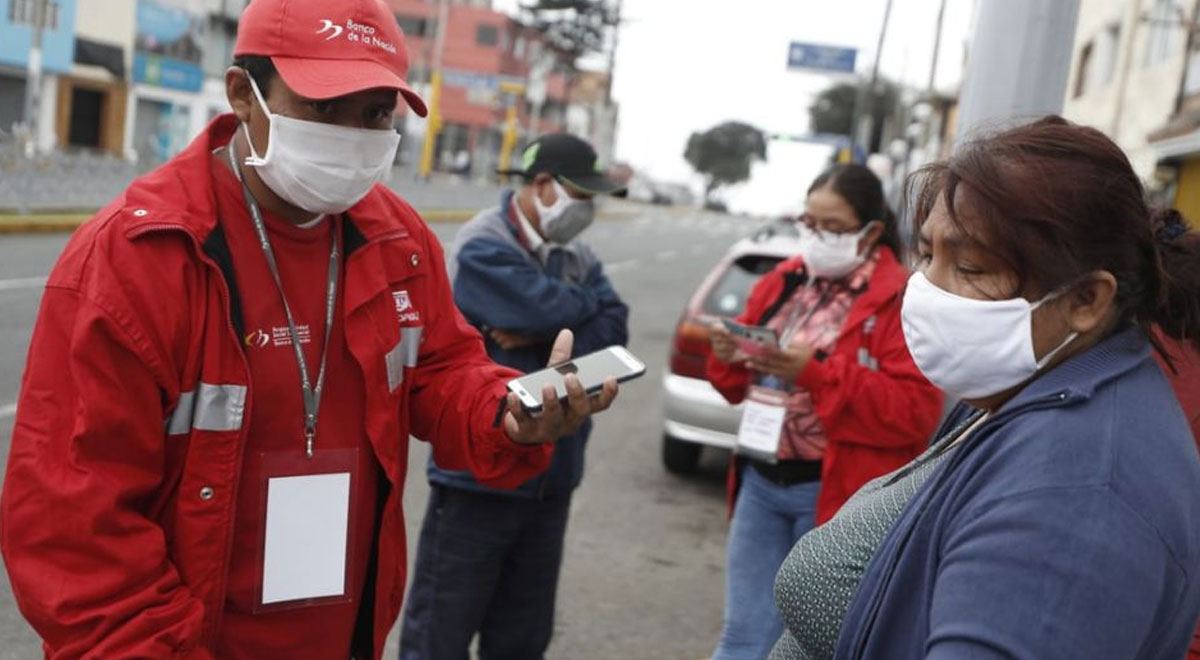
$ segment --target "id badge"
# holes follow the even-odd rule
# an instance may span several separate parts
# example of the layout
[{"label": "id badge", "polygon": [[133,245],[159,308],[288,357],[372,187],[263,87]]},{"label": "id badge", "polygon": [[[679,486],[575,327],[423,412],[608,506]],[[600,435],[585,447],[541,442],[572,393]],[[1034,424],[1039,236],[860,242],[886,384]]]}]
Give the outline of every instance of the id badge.
[{"label": "id badge", "polygon": [[317,450],[311,460],[301,451],[264,452],[258,455],[260,500],[263,511],[260,550],[257,566],[255,613],[348,602],[352,600],[348,587],[354,555],[353,540],[356,507],[355,488],[358,477],[358,448]]},{"label": "id badge", "polygon": [[737,453],[771,463],[777,462],[787,410],[788,394],[781,390],[755,385],[750,387],[743,405],[743,412],[737,437],[736,448]]}]

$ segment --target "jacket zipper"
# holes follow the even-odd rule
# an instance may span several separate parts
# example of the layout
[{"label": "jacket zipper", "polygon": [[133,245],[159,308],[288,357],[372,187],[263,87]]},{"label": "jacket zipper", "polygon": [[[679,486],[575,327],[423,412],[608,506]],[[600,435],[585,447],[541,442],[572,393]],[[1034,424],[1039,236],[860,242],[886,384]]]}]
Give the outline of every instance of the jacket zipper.
[{"label": "jacket zipper", "polygon": [[[923,505],[906,529],[903,537],[889,557],[881,584],[874,591],[871,604],[865,617],[865,623],[860,630],[851,658],[861,659],[871,630],[882,606],[883,595],[891,580],[899,561],[900,552],[905,548],[927,510]],[[975,431],[973,438],[980,438],[981,432],[1020,413],[1057,407],[1067,399],[1066,391],[1030,402],[987,421]],[[939,472],[939,482],[949,476],[958,464],[965,460],[967,443],[963,446]],[[935,484],[929,487],[934,490],[940,484]]]}]

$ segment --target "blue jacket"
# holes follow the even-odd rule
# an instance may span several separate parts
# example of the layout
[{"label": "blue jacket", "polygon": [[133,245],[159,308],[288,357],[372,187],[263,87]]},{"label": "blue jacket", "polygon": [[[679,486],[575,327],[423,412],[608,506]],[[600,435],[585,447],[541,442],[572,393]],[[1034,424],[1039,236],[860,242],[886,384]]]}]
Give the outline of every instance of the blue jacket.
[{"label": "blue jacket", "polygon": [[[1035,380],[965,441],[909,504],[869,566],[841,630],[835,658],[926,659],[1180,660],[1184,656],[1200,610],[1200,462],[1186,421],[1163,374],[1151,358],[1148,342],[1139,328],[1118,333]],[[942,429],[948,430],[969,412],[960,406]]]},{"label": "blue jacket", "polygon": [[[602,270],[602,264],[588,246],[577,239],[566,246],[551,248],[548,244],[535,253],[527,248],[511,214],[512,191],[504,192],[499,206],[482,212],[460,229],[448,261],[455,302],[469,322],[483,332],[488,355],[496,362],[528,373],[546,367],[553,340],[561,329],[571,329],[575,334],[574,355],[581,356],[612,345],[625,345],[628,340],[628,307],[623,303]],[[549,470],[513,491],[501,491],[482,486],[467,472],[442,470],[431,460],[427,469],[430,482],[453,487],[532,498],[547,499],[568,496],[581,481],[584,468],[584,448],[592,426],[590,420],[576,434],[558,440]],[[504,350],[487,336],[488,329],[500,329],[543,339],[533,347]],[[561,257],[550,257],[551,250],[559,250]],[[557,272],[553,276],[547,272],[550,263]]]}]

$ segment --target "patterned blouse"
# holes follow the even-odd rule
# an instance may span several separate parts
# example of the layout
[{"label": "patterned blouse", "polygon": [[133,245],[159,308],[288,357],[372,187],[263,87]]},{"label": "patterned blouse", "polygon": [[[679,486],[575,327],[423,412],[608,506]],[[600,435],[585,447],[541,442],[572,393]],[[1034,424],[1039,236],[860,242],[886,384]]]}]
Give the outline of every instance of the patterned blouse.
[{"label": "patterned blouse", "polygon": [[867,483],[848,501],[830,521],[804,535],[793,548],[778,572],[775,585],[777,607],[785,623],[785,631],[769,656],[769,660],[827,660],[832,658],[845,613],[874,554],[908,503],[934,472],[953,452],[957,445],[987,418],[982,412],[972,416],[931,446],[926,452],[904,467]]},{"label": "patterned blouse", "polygon": [[[877,249],[871,257],[847,277],[836,281],[815,279],[805,286],[801,286],[766,324],[776,332],[785,346],[810,346],[818,352],[831,353],[841,333],[854,300],[866,289],[879,258]],[[793,387],[789,395],[788,409],[780,445],[779,460],[801,459],[814,461],[823,459],[827,442],[826,432],[815,412],[812,394],[806,389]]]}]

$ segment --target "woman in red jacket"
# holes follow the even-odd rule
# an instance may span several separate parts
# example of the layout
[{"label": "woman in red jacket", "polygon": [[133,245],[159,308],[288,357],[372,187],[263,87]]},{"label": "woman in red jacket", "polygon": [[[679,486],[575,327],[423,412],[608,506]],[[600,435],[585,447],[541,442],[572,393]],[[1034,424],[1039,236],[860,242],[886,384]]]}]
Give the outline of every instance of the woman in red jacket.
[{"label": "woman in red jacket", "polygon": [[708,366],[708,378],[731,404],[749,399],[782,409],[783,421],[774,455],[739,456],[731,472],[731,491],[736,493],[729,543],[724,629],[712,660],[763,660],[783,629],[773,598],[774,575],[794,543],[815,524],[825,522],[863,483],[906,464],[925,447],[942,411],[942,395],[921,375],[908,352],[900,325],[901,292],[909,274],[896,256],[901,250],[895,216],[887,206],[879,179],[865,166],[844,163],[819,176],[809,189],[801,222],[800,255],[781,264],[756,284],[738,323],[772,328],[780,339],[780,347],[769,346],[748,356],[722,323],[712,328],[713,355]]}]

